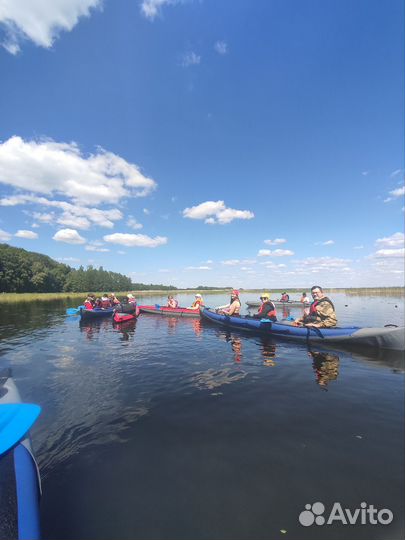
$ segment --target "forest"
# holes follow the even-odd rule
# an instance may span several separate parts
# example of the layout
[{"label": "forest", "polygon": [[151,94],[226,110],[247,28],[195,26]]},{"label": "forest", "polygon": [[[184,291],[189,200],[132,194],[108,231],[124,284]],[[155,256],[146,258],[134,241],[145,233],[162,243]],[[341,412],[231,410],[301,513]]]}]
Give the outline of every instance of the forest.
[{"label": "forest", "polygon": [[60,263],[45,255],[10,246],[6,244],[0,244],[0,292],[11,293],[28,293],[62,292],[111,291],[116,292],[134,290],[169,290],[176,289],[176,287],[157,284],[132,283],[130,278],[122,274],[106,270],[102,267],[96,268],[89,266],[85,269],[82,265],[77,270],[65,264]]}]

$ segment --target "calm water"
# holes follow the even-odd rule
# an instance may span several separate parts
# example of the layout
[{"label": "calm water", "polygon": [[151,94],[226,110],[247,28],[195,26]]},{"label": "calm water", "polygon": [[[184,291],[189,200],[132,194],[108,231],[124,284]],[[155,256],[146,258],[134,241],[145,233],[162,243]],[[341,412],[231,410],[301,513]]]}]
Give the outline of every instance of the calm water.
[{"label": "calm water", "polygon": [[[40,403],[44,411],[31,433],[43,480],[42,525],[44,538],[73,539],[197,540],[348,539],[397,539],[404,537],[404,357],[397,354],[375,355],[318,349],[281,341],[269,341],[224,331],[199,320],[164,318],[146,314],[118,329],[109,319],[80,326],[77,317],[65,317],[64,310],[70,304],[59,302],[2,306],[0,336],[0,367],[11,366],[23,400]],[[363,502],[393,511],[395,520],[390,526],[299,526],[298,517],[306,503],[322,502],[329,510],[335,501],[353,510]],[[354,297],[334,294],[340,323],[379,326],[389,323],[404,325],[403,297]],[[206,296],[206,303],[213,306],[225,303],[225,296]],[[140,303],[164,303],[162,295],[145,298]],[[192,297],[178,296],[182,305],[190,305]],[[243,301],[256,299],[254,295],[243,295]]]}]

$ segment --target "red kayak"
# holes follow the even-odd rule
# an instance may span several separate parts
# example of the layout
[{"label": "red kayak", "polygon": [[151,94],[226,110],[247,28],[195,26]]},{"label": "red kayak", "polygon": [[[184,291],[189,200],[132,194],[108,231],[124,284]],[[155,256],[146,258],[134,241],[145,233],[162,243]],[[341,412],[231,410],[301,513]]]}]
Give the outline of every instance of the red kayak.
[{"label": "red kayak", "polygon": [[156,305],[144,305],[139,306],[140,312],[143,313],[155,314],[159,315],[168,316],[200,318],[200,313],[199,309],[195,310],[187,308],[177,307],[179,308],[171,308],[154,304]]},{"label": "red kayak", "polygon": [[119,323],[136,319],[138,316],[140,311],[138,305],[134,313],[129,313],[115,312],[113,318],[114,322]]}]

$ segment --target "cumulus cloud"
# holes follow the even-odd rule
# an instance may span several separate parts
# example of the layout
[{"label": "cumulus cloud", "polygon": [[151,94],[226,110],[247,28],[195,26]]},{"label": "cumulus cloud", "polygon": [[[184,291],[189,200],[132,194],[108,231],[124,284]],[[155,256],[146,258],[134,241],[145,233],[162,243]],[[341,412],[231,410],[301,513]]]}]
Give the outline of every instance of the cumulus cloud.
[{"label": "cumulus cloud", "polygon": [[30,40],[38,46],[50,48],[61,31],[70,31],[78,22],[81,17],[89,16],[92,9],[100,6],[102,0],[2,0],[0,11],[0,25],[4,28],[6,36],[2,43],[3,47],[12,54],[17,54],[20,50],[20,44],[25,40]]},{"label": "cumulus cloud", "polygon": [[143,228],[143,225],[136,220],[133,216],[129,216],[128,220],[127,221],[127,226],[135,230],[137,230]]},{"label": "cumulus cloud", "polygon": [[86,241],[86,239],[80,236],[80,235],[77,231],[73,229],[68,228],[66,229],[61,229],[53,236],[53,240],[66,243],[73,244],[84,244]]},{"label": "cumulus cloud", "polygon": [[38,234],[33,231],[27,230],[18,230],[15,234],[16,237],[28,239],[36,239],[38,238]]},{"label": "cumulus cloud", "polygon": [[183,209],[183,216],[187,218],[202,220],[209,224],[225,224],[229,223],[235,219],[250,219],[254,218],[254,213],[247,210],[238,210],[226,207],[224,201],[207,201],[195,206]]},{"label": "cumulus cloud", "polygon": [[182,55],[181,64],[183,67],[187,67],[200,64],[201,60],[201,56],[192,51],[190,51]]},{"label": "cumulus cloud", "polygon": [[294,255],[294,251],[288,250],[278,249],[274,250],[260,249],[257,255],[260,257],[265,257],[263,256],[270,257],[279,257],[290,256]]},{"label": "cumulus cloud", "polygon": [[398,198],[404,195],[405,193],[405,185],[403,186],[402,186],[389,192],[389,196],[390,195],[392,196],[387,198],[383,201],[385,202],[389,202],[394,199]]},{"label": "cumulus cloud", "polygon": [[214,44],[214,48],[217,53],[221,55],[223,55],[227,54],[228,50],[228,44],[224,41],[219,40]]},{"label": "cumulus cloud", "polygon": [[211,270],[213,269],[207,266],[189,266],[184,269],[186,270]]},{"label": "cumulus cloud", "polygon": [[95,206],[102,203],[116,203],[127,197],[140,197],[145,196],[152,192],[156,187],[155,181],[143,175],[137,166],[110,152],[98,149],[97,154],[83,155],[76,143],[59,143],[52,141],[25,141],[16,135],[0,144],[0,183],[46,195],[61,194],[77,203]]},{"label": "cumulus cloud", "polygon": [[405,241],[404,238],[404,233],[400,232],[395,233],[389,237],[384,237],[376,240],[376,245],[382,247],[394,247],[403,246]]},{"label": "cumulus cloud", "polygon": [[380,258],[403,258],[405,253],[405,248],[399,248],[397,249],[383,249],[379,250],[375,253],[375,257]]},{"label": "cumulus cloud", "polygon": [[322,245],[326,246],[329,245],[333,245],[335,243],[334,240],[326,240],[328,241],[320,242],[322,241],[317,242],[316,241],[314,245]]},{"label": "cumulus cloud", "polygon": [[287,242],[287,240],[283,238],[277,238],[273,240],[271,239],[265,240],[264,243],[268,245],[280,245]]},{"label": "cumulus cloud", "polygon": [[104,241],[111,243],[123,245],[129,247],[147,247],[154,248],[167,243],[168,239],[165,237],[158,236],[154,238],[141,234],[115,233],[116,234],[107,235],[103,237]]},{"label": "cumulus cloud", "polygon": [[349,267],[350,259],[346,259],[330,257],[310,257],[296,262],[297,266],[301,267],[305,273],[308,269],[322,271],[327,271],[342,270]]},{"label": "cumulus cloud", "polygon": [[87,229],[90,225],[96,225],[101,227],[110,228],[114,226],[114,221],[121,220],[123,216],[122,212],[116,208],[105,210],[78,205],[63,201],[53,200],[28,194],[26,195],[17,195],[0,199],[0,206],[12,206],[30,204],[35,204],[47,207],[52,207],[62,211],[61,215],[56,215],[55,212],[47,213],[35,212],[31,215],[37,220],[48,224],[57,223],[70,226],[81,229]]},{"label": "cumulus cloud", "polygon": [[141,13],[148,19],[152,21],[160,14],[161,8],[165,5],[174,5],[180,2],[178,0],[143,0],[141,3]]},{"label": "cumulus cloud", "polygon": [[12,236],[11,234],[1,229],[0,230],[0,242],[8,242]]}]

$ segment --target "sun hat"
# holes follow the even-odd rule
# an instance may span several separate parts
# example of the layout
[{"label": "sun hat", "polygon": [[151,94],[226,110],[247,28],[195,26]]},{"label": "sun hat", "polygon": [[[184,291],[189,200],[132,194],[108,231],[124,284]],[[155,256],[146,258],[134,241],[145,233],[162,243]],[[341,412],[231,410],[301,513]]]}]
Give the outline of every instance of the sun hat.
[{"label": "sun hat", "polygon": [[235,289],[236,290],[232,290],[231,295],[234,296],[239,296],[239,291]]},{"label": "sun hat", "polygon": [[127,293],[127,297],[131,299],[135,297],[130,293],[128,295]]},{"label": "sun hat", "polygon": [[198,293],[194,295],[196,296],[194,297],[200,297],[201,299],[202,295]]}]

